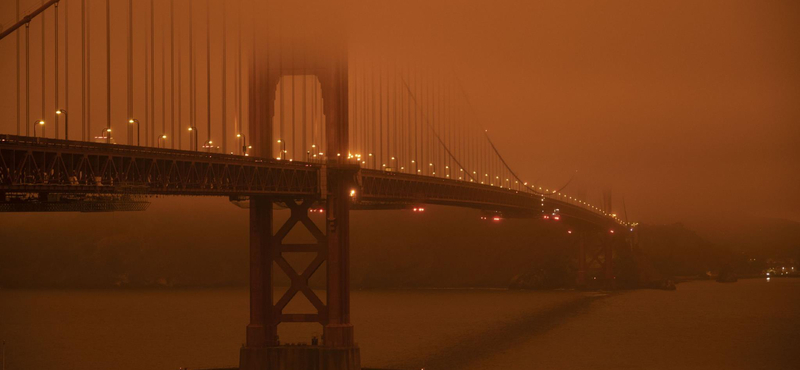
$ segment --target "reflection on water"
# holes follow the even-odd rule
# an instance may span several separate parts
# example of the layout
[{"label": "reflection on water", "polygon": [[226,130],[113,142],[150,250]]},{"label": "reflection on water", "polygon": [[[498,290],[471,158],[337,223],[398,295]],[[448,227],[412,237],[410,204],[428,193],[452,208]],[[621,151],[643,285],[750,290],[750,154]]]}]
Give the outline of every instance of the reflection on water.
[{"label": "reflection on water", "polygon": [[[700,282],[681,284],[675,292],[649,290],[615,293],[608,295],[568,291],[544,292],[463,290],[355,291],[352,298],[352,316],[364,366],[386,368],[467,369],[529,369],[533,366],[552,369],[593,368],[609,369],[622,368],[672,369],[687,368],[790,368],[800,363],[800,315],[800,279],[753,279],[731,284]],[[236,365],[247,319],[248,299],[246,289],[163,291],[0,291],[0,339],[7,340],[7,369],[176,369],[180,366],[201,367]],[[308,342],[312,336],[321,334],[320,326],[283,324],[279,329],[282,342]]]}]

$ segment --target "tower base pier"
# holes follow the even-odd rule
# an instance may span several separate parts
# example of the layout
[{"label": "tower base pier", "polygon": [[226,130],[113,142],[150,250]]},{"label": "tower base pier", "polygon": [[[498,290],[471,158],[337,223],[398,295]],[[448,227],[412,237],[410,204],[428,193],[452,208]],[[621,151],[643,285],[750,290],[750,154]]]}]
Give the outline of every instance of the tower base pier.
[{"label": "tower base pier", "polygon": [[335,347],[315,346],[298,346],[251,347],[241,347],[239,370],[360,370],[360,349],[356,346],[339,348]]}]

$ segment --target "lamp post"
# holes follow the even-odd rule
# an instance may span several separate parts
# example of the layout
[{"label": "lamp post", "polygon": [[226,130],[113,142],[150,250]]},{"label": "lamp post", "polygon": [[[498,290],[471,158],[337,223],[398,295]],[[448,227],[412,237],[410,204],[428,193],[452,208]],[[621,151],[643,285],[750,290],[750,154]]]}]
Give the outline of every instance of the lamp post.
[{"label": "lamp post", "polygon": [[283,140],[279,139],[276,141],[280,144],[281,144],[280,160],[284,160],[285,158],[286,149],[285,148],[285,143]]},{"label": "lamp post", "polygon": [[167,135],[163,134],[158,138],[157,145],[158,146],[156,147],[161,148],[161,144],[162,140],[166,141],[167,137]]},{"label": "lamp post", "polygon": [[190,131],[190,135],[193,134],[194,134],[194,150],[197,151],[198,151],[198,144],[197,140],[198,140],[199,133],[196,127],[192,126],[188,128],[189,133]]},{"label": "lamp post", "polygon": [[246,156],[248,147],[247,145],[246,136],[241,134],[237,134],[236,136],[240,139],[241,149],[241,154]]},{"label": "lamp post", "polygon": [[39,121],[34,121],[34,125],[33,130],[34,138],[36,138],[36,125],[42,126],[42,137],[46,136],[45,135],[44,127],[45,123],[45,121],[43,120],[37,120]]},{"label": "lamp post", "polygon": [[136,118],[132,118],[128,120],[129,125],[130,124],[135,124],[137,128],[137,146],[140,146],[140,124],[139,120],[135,119]]},{"label": "lamp post", "polygon": [[433,163],[429,163],[429,167],[432,168],[432,176],[434,176],[435,178],[436,172],[436,168],[434,164]]},{"label": "lamp post", "polygon": [[102,139],[105,134],[105,138],[110,145],[111,133],[112,130],[110,128],[106,128],[101,131],[101,134],[100,139],[101,137]]},{"label": "lamp post", "polygon": [[57,115],[62,115],[64,116],[65,128],[65,140],[68,140],[68,134],[69,130],[68,121],[68,115],[65,109],[57,109],[56,112]]}]

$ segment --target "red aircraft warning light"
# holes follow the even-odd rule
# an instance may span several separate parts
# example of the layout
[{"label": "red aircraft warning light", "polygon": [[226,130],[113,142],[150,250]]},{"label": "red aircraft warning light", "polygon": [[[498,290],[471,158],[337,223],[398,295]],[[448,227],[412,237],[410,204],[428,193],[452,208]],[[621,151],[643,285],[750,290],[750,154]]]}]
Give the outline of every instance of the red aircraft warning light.
[{"label": "red aircraft warning light", "polygon": [[610,231],[611,234],[614,234],[615,232],[612,228]]}]

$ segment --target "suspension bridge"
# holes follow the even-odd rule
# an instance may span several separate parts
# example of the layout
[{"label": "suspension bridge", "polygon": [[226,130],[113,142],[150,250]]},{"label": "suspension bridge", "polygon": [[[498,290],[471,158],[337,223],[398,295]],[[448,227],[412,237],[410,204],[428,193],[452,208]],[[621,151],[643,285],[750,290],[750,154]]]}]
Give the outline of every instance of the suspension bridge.
[{"label": "suspension bridge", "polygon": [[[372,51],[349,40],[344,22],[323,8],[315,13],[326,26],[324,35],[292,25],[293,15],[305,13],[288,5],[273,6],[262,1],[172,0],[50,0],[43,2],[16,0],[13,19],[6,14],[0,36],[4,66],[14,67],[15,83],[3,85],[3,96],[15,96],[15,111],[4,111],[0,144],[0,211],[16,212],[82,210],[86,207],[58,207],[66,198],[79,205],[91,198],[123,199],[161,195],[224,196],[250,205],[250,320],[240,358],[240,369],[292,368],[360,369],[360,356],[349,317],[349,210],[405,209],[422,213],[428,203],[477,209],[488,224],[512,217],[567,224],[580,246],[578,284],[584,284],[593,270],[607,283],[613,282],[613,244],[633,242],[635,223],[624,221],[611,211],[610,195],[598,206],[569,193],[521,179],[503,158],[479,120],[456,76],[446,70]],[[279,323],[315,322],[323,326],[322,343],[301,347],[282,346],[276,331]],[[326,297],[318,297],[307,281],[324,263],[327,280]],[[307,269],[296,272],[283,256],[290,253],[316,253]],[[297,224],[306,228],[316,243],[289,244],[283,239]],[[284,313],[284,308],[299,293],[314,306],[314,313]],[[273,270],[284,272],[291,280],[290,288],[276,297]],[[273,224],[274,204],[289,208],[292,216],[276,229]],[[314,220],[313,213],[325,216],[321,227]],[[92,210],[121,210],[125,208],[102,207]]]}]

